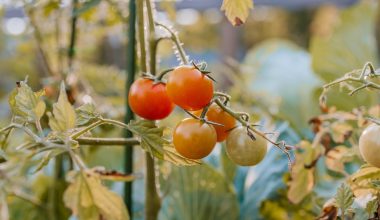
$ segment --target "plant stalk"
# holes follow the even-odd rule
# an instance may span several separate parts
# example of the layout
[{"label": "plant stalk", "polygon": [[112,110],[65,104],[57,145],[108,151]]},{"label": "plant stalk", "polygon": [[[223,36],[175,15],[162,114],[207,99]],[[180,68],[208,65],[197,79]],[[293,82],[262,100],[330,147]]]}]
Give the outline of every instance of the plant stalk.
[{"label": "plant stalk", "polygon": [[[146,163],[145,198],[145,219],[150,220],[156,220],[161,206],[161,201],[159,196],[157,192],[156,184],[155,169],[155,162],[149,152],[145,152]],[[148,18],[148,23],[149,27],[148,31],[149,47],[149,67],[151,75],[156,75],[157,58],[157,42],[155,38],[155,25],[153,15],[153,8],[151,0],[145,0]],[[140,13],[144,11],[144,8],[139,8]],[[146,50],[142,51],[141,50],[141,54],[146,53]],[[146,40],[141,38],[138,40]]]},{"label": "plant stalk", "polygon": [[74,13],[77,9],[78,5],[78,0],[73,0],[72,16],[71,21],[71,30],[69,46],[67,53],[68,59],[68,65],[69,71],[71,71],[76,52],[75,50],[76,50],[75,46],[77,37],[77,24],[78,16],[76,15],[74,15]]},{"label": "plant stalk", "polygon": [[[135,52],[136,46],[135,47],[136,39],[136,0],[129,0],[129,15],[128,32],[127,55],[127,69],[126,92],[128,93],[131,86],[134,80],[136,69],[136,56]],[[133,219],[133,211],[132,188],[132,182],[126,182],[124,188],[124,201],[128,208],[130,214],[130,218]],[[133,147],[126,147],[124,152],[125,156],[124,158],[125,162],[125,173],[133,173]],[[127,102],[126,104],[125,123],[129,123],[132,118],[133,120],[133,113]],[[126,138],[130,138],[133,136],[130,131],[126,130],[125,135]],[[128,94],[125,95],[128,97]]]}]

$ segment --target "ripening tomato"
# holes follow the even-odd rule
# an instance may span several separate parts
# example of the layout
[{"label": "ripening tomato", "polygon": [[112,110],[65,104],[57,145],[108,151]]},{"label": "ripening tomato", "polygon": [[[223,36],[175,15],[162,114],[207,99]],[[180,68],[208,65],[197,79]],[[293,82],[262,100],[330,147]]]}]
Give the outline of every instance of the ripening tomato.
[{"label": "ripening tomato", "polygon": [[154,83],[154,81],[150,79],[140,78],[133,83],[129,91],[128,98],[128,102],[133,112],[139,116],[145,119],[152,120],[159,120],[164,118],[168,116],[173,110],[175,106],[168,97],[166,90],[166,85],[162,83]]},{"label": "ripening tomato", "polygon": [[256,140],[254,140],[248,135],[245,127],[239,127],[232,130],[229,134],[226,141],[226,150],[227,154],[232,161],[239,165],[244,166],[252,166],[257,164],[262,161],[266,154],[267,150],[267,140],[266,140],[260,136],[255,135]]},{"label": "ripening tomato", "polygon": [[168,78],[167,85],[167,92],[169,97],[171,101],[182,108],[186,110],[193,111],[201,109],[207,105],[211,100],[213,96],[213,81],[204,74],[199,70],[192,66],[180,66],[173,70],[170,74]]},{"label": "ripening tomato", "polygon": [[217,137],[215,129],[210,125],[204,122],[191,118],[186,118],[179,123],[174,130],[173,137],[173,143],[178,153],[187,158],[192,159],[200,159],[205,157],[210,154],[214,147],[216,143]]},{"label": "ripening tomato", "polygon": [[[235,127],[236,123],[236,119],[226,112],[219,106],[214,103],[210,105],[206,114],[206,119],[212,122],[216,122],[225,126],[213,125],[216,131],[217,135],[217,141],[220,142],[224,141],[227,137],[228,134],[231,129]],[[203,110],[204,109],[194,112],[195,115],[200,116]]]},{"label": "ripening tomato", "polygon": [[379,168],[380,168],[380,157],[379,159],[380,151],[380,126],[375,124],[369,126],[364,130],[359,139],[359,149],[362,156],[365,161],[370,164]]}]

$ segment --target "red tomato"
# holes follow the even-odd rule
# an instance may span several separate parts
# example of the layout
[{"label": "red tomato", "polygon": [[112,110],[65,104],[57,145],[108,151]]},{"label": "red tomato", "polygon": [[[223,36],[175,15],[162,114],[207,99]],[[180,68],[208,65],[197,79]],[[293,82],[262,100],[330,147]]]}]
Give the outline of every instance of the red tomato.
[{"label": "red tomato", "polygon": [[133,112],[139,116],[145,119],[152,120],[159,120],[167,117],[173,110],[175,106],[170,100],[167,94],[166,87],[165,83],[159,83],[155,84],[153,80],[150,79],[140,78],[133,83],[129,91],[128,98],[128,102]]},{"label": "red tomato", "polygon": [[207,105],[211,100],[213,96],[213,81],[204,74],[193,66],[181,66],[173,70],[170,75],[168,79],[167,85],[167,89],[168,95],[171,101],[182,108],[186,110],[192,111],[201,109]]},{"label": "red tomato", "polygon": [[211,125],[192,118],[186,118],[179,123],[176,127],[173,134],[173,143],[177,151],[183,156],[190,159],[200,159],[205,157],[210,154],[214,147],[215,146],[217,137],[215,129]]}]

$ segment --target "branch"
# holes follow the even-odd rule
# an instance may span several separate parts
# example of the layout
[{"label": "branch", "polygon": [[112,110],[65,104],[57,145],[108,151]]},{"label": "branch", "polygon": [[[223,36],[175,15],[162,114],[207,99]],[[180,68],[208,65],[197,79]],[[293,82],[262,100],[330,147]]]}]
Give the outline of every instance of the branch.
[{"label": "branch", "polygon": [[72,69],[73,62],[75,57],[75,52],[76,48],[75,48],[77,36],[77,24],[78,16],[74,14],[77,9],[78,5],[78,0],[73,0],[72,3],[72,13],[71,26],[71,30],[69,46],[67,53],[68,59],[68,67],[70,72]]},{"label": "branch", "polygon": [[46,72],[51,76],[57,76],[58,74],[54,71],[53,70],[50,65],[48,56],[43,47],[43,38],[40,30],[38,26],[34,16],[34,10],[31,8],[27,8],[27,4],[25,1],[25,6],[24,8],[29,18],[30,23],[34,30],[33,32],[34,34],[34,38],[35,38],[38,49],[40,55],[45,68],[46,68]]},{"label": "branch", "polygon": [[17,128],[23,131],[28,135],[36,141],[34,142],[39,142],[41,141],[40,137],[39,137],[35,134],[28,128],[25,126],[18,124],[13,123],[8,126],[0,130],[0,135],[1,133],[13,128]]},{"label": "branch", "polygon": [[136,138],[99,138],[87,137],[84,137],[76,139],[80,145],[126,145],[131,146],[140,144],[140,141]]},{"label": "branch", "polygon": [[[372,64],[368,62],[364,66],[361,70],[354,70],[350,72],[345,74],[343,77],[339,78],[338,79],[323,86],[324,90],[323,95],[327,89],[335,85],[340,84],[344,82],[355,82],[364,84],[352,90],[349,94],[350,96],[363,89],[368,88],[373,88],[379,90],[380,90],[380,85],[369,80],[369,79],[379,77],[380,75],[375,70]],[[357,77],[353,76],[354,74],[358,74],[360,71],[360,75]]]}]

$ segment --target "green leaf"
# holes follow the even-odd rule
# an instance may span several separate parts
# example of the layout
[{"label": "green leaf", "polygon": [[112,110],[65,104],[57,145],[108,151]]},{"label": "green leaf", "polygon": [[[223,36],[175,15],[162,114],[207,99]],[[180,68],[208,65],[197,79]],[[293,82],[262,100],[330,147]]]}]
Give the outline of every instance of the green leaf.
[{"label": "green leaf", "polygon": [[[366,62],[372,62],[376,67],[378,64],[378,53],[375,35],[376,19],[376,8],[374,2],[360,1],[360,3],[346,9],[336,12],[336,15],[331,16],[334,20],[330,28],[326,23],[326,17],[322,18],[324,27],[326,31],[312,35],[310,46],[310,51],[312,55],[312,66],[314,70],[325,82],[329,82],[341,77],[346,73],[356,69],[361,69]],[[330,89],[328,93],[327,105],[335,105],[338,109],[349,110],[358,106],[371,106],[378,103],[378,96],[374,93],[359,93],[352,96],[348,96],[349,90],[345,88],[342,92],[338,86]]]},{"label": "green leaf", "polygon": [[141,147],[148,152],[153,156],[162,160],[168,161],[177,165],[194,165],[202,163],[197,160],[187,159],[177,153],[174,148],[169,141],[163,138],[163,132],[165,128],[161,127],[161,128],[157,127],[153,121],[143,120],[137,121],[131,121],[128,125],[128,129],[134,134],[140,137],[141,141]]},{"label": "green leaf", "polygon": [[91,122],[95,119],[100,116],[100,113],[97,112],[93,103],[88,103],[81,106],[75,110],[77,116],[76,120],[76,124],[80,126],[84,125]]},{"label": "green leaf", "polygon": [[[292,202],[296,204],[300,203],[312,190],[314,186],[314,175],[315,165],[312,165],[315,160],[319,155],[323,153],[323,148],[319,145],[313,147],[309,142],[303,141],[300,143],[300,147],[305,151],[296,153],[296,157],[297,159],[292,169],[290,185],[287,195],[288,199]],[[307,168],[305,166],[311,166]]]},{"label": "green leaf", "polygon": [[75,9],[72,16],[75,17],[77,17],[93,8],[97,6],[101,1],[102,0],[87,0],[89,1],[85,1],[81,7]]},{"label": "green leaf", "polygon": [[76,116],[75,111],[73,107],[69,102],[67,96],[64,83],[62,81],[58,102],[53,105],[53,115],[49,114],[49,125],[53,131],[65,132],[71,129],[75,128],[76,122]]},{"label": "green leaf", "polygon": [[223,173],[227,180],[231,181],[232,183],[234,180],[237,168],[237,165],[230,160],[227,155],[225,148],[225,144],[223,144],[223,146],[221,150],[221,161]]},{"label": "green leaf", "polygon": [[31,122],[38,120],[43,116],[45,112],[46,106],[42,98],[45,94],[45,90],[41,90],[37,92],[33,92],[31,88],[24,81],[20,81],[20,86],[12,91],[9,98],[9,103],[12,111],[15,115],[19,116],[25,120]]},{"label": "green leaf", "polygon": [[354,201],[354,195],[349,186],[345,184],[343,184],[338,188],[337,193],[335,196],[335,202],[337,207],[343,210],[348,210],[346,209],[350,208]]},{"label": "green leaf", "polygon": [[224,0],[222,4],[221,9],[223,11],[225,11],[225,14],[232,25],[236,26],[240,25],[245,22],[247,18],[249,15],[250,10],[253,9],[253,1],[251,0]]},{"label": "green leaf", "polygon": [[39,163],[36,168],[33,172],[34,173],[38,172],[39,171],[45,167],[49,163],[52,158],[54,158],[59,155],[65,152],[68,152],[64,149],[56,149],[46,152],[44,156]]},{"label": "green leaf", "polygon": [[277,203],[273,201],[268,200],[263,202],[262,201],[260,208],[260,213],[263,217],[264,215],[266,219],[282,220],[289,219],[287,210],[283,207],[282,207]]},{"label": "green leaf", "polygon": [[162,206],[159,213],[158,219],[162,220],[171,219],[191,220],[194,219],[200,220],[217,219],[225,219],[227,220],[238,219],[239,213],[238,203],[236,195],[232,187],[223,175],[207,164],[203,164],[199,166],[182,167],[172,166],[164,166],[169,164],[164,162],[163,165],[160,169],[164,173],[170,173],[165,175],[160,175],[160,184],[165,196],[162,201]]},{"label": "green leaf", "polygon": [[73,181],[64,194],[64,203],[73,211],[73,215],[77,216],[79,220],[97,220],[101,219],[118,220],[128,220],[129,216],[127,210],[121,197],[115,193],[109,190],[101,184],[101,181],[98,174],[94,173],[91,171],[84,171],[75,174]]}]

